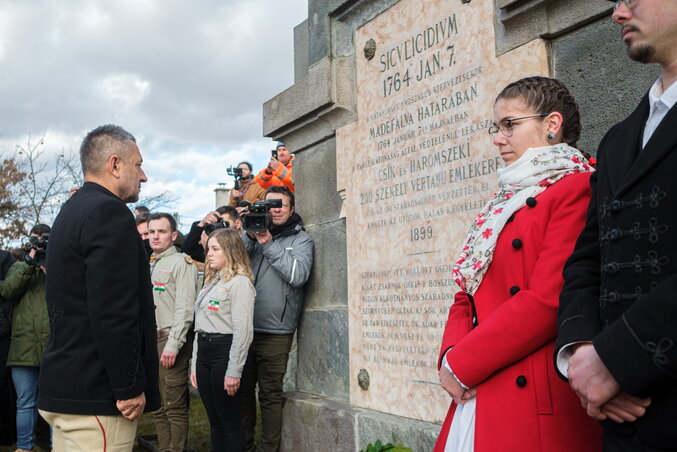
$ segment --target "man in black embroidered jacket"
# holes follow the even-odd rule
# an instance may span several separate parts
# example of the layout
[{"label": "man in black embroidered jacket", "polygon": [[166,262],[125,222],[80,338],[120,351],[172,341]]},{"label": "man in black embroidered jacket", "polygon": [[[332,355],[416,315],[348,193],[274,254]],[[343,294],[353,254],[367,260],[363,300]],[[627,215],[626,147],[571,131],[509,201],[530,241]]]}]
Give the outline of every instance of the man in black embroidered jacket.
[{"label": "man in black embroidered jacket", "polygon": [[120,127],[109,125],[92,130],[84,139],[80,151],[85,183],[63,206],[53,225],[47,256],[47,299],[52,335],[44,354],[40,373],[38,406],[43,417],[53,426],[54,451],[131,451],[136,433],[136,419],[144,412],[159,409],[155,314],[147,258],[131,212],[124,203],[137,201],[141,183],[147,180],[141,166],[142,158],[133,136]]},{"label": "man in black embroidered jacket", "polygon": [[569,380],[589,414],[603,423],[605,451],[654,451],[677,450],[677,272],[677,216],[675,212],[677,193],[677,133],[677,2],[673,0],[620,0],[615,2],[614,21],[621,25],[621,35],[631,59],[645,63],[658,63],[662,68],[661,76],[629,117],[611,129],[600,143],[598,171],[591,179],[593,194],[585,227],[564,270],[565,284],[560,298],[559,325],[560,330],[556,351],[557,369]]}]

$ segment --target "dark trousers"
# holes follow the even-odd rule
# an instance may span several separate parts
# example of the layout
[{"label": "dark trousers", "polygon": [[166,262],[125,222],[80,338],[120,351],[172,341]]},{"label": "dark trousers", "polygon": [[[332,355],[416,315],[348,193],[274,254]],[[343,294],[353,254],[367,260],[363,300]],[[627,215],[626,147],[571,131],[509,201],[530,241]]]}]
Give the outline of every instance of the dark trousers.
[{"label": "dark trousers", "polygon": [[10,342],[10,335],[8,334],[0,340],[0,444],[7,445],[12,444],[16,439],[16,431],[15,427],[16,413],[16,398],[14,389],[11,380],[10,368],[6,366]]},{"label": "dark trousers", "polygon": [[244,433],[242,428],[240,412],[240,398],[239,393],[232,397],[228,395],[224,388],[224,379],[228,364],[232,335],[219,335],[218,337],[198,333],[198,348],[196,368],[196,375],[199,393],[202,400],[210,423],[212,452],[244,452]]},{"label": "dark trousers", "polygon": [[258,383],[258,395],[261,411],[262,433],[262,452],[277,452],[280,443],[282,420],[282,402],[283,380],[286,370],[289,353],[293,339],[293,334],[282,335],[255,333],[253,341],[250,347],[241,382],[242,416],[246,439],[246,452],[255,452],[254,437],[256,418],[256,402],[255,389]]},{"label": "dark trousers", "polygon": [[625,435],[619,433],[609,428],[605,428],[603,436],[603,448],[604,452],[677,452],[677,444],[670,448],[669,449],[659,448],[645,444],[635,432]]}]

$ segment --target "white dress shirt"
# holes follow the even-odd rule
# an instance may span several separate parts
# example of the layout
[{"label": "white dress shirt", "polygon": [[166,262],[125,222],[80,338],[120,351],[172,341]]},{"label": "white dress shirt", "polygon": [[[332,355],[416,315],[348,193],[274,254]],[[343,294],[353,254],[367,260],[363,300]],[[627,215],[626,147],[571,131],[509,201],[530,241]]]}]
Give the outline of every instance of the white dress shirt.
[{"label": "white dress shirt", "polygon": [[674,106],[677,101],[677,82],[673,82],[666,90],[663,90],[662,83],[662,79],[658,78],[649,91],[649,96],[650,112],[644,130],[642,147],[645,147],[650,138],[669,110]]}]

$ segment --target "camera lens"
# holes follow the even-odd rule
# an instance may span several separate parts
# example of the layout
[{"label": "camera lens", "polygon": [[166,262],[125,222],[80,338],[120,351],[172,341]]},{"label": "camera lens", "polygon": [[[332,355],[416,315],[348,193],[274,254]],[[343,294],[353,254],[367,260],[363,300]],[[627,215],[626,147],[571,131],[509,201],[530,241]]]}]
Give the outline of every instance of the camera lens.
[{"label": "camera lens", "polygon": [[213,231],[217,229],[216,225],[214,224],[209,224],[207,225],[206,225],[204,230],[207,235],[210,235]]},{"label": "camera lens", "polygon": [[213,232],[218,229],[224,229],[229,227],[229,222],[222,220],[217,221],[217,222],[209,224],[206,225],[204,230],[207,235],[209,235]]}]

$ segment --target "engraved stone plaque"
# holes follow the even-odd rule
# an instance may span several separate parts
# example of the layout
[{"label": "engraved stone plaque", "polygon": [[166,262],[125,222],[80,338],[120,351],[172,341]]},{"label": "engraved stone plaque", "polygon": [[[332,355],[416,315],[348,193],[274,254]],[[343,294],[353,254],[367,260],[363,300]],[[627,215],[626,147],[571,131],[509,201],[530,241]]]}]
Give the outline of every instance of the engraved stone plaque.
[{"label": "engraved stone plaque", "polygon": [[[497,58],[495,50],[493,1],[402,0],[355,32],[358,121],[337,130],[337,160],[339,188],[345,196],[343,211],[347,226],[348,278],[350,334],[350,389],[352,405],[427,421],[441,422],[451,400],[437,380],[437,355],[446,318],[456,290],[450,272],[470,222],[496,189],[497,169],[504,166],[487,131],[492,122],[493,103],[498,91],[508,83],[528,75],[549,75],[546,44],[538,39]],[[368,372],[370,384],[360,386],[358,378],[361,368]],[[375,42],[374,58],[368,59],[362,49],[373,46]]]}]

